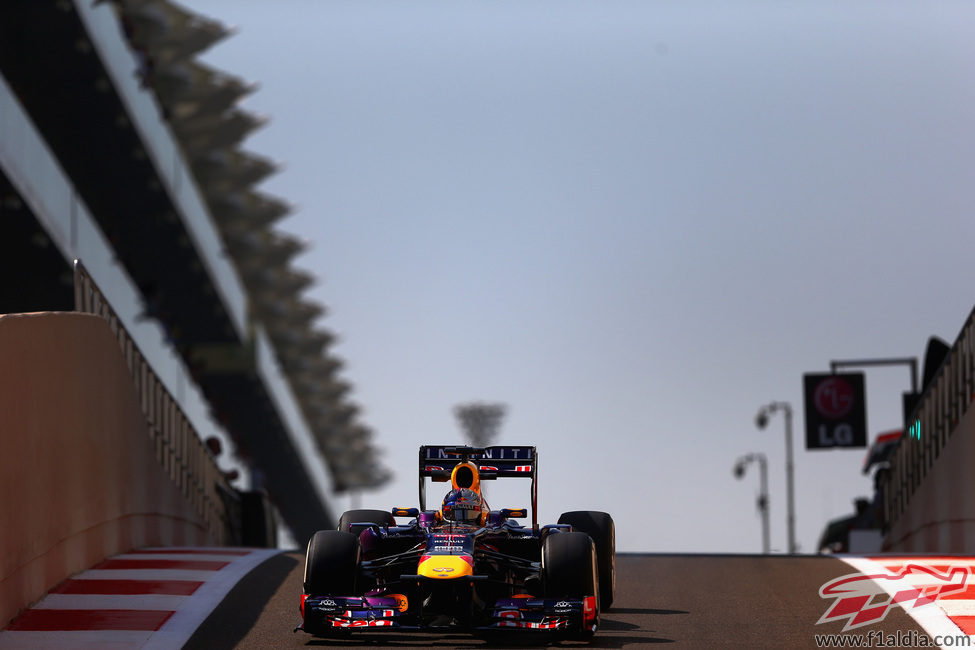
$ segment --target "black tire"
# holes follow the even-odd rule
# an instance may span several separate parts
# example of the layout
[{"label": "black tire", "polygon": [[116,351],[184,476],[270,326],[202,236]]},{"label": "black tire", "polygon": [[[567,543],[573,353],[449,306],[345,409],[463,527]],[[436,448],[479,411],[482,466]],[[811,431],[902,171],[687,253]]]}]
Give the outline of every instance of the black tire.
[{"label": "black tire", "polygon": [[600,606],[603,611],[610,609],[614,599],[616,582],[615,559],[615,524],[612,518],[608,513],[596,511],[572,511],[561,514],[558,524],[570,524],[573,531],[579,531],[588,534],[593,540],[596,550],[600,587]]},{"label": "black tire", "polygon": [[337,530],[344,532],[349,532],[349,524],[356,523],[372,523],[381,526],[395,526],[396,522],[394,516],[388,511],[373,509],[357,509],[344,512],[340,517]]},{"label": "black tire", "polygon": [[[541,575],[543,592],[546,598],[581,598],[594,596],[597,604],[593,619],[598,627],[599,620],[598,573],[595,546],[590,536],[582,532],[559,532],[550,534],[543,540],[541,556]],[[593,636],[595,629],[583,629],[578,632],[578,639],[587,640]]]},{"label": "black tire", "polygon": [[356,580],[360,559],[360,550],[358,538],[354,534],[333,530],[323,530],[315,533],[307,546],[303,586],[304,593],[317,596],[331,595],[336,596],[347,596],[356,595]]},{"label": "black tire", "polygon": [[544,593],[546,597],[563,597],[580,598],[597,594],[598,579],[593,542],[587,534],[579,532],[551,533],[543,541],[541,559],[541,574]]}]

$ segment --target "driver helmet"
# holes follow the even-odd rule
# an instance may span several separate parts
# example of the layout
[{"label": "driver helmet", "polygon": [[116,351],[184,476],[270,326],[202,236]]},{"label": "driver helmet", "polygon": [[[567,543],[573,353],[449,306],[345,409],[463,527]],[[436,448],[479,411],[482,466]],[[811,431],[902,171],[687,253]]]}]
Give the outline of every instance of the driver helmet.
[{"label": "driver helmet", "polygon": [[449,522],[474,525],[482,524],[487,514],[483,500],[475,491],[466,488],[451,490],[444,499],[441,510],[442,517],[445,522]]}]

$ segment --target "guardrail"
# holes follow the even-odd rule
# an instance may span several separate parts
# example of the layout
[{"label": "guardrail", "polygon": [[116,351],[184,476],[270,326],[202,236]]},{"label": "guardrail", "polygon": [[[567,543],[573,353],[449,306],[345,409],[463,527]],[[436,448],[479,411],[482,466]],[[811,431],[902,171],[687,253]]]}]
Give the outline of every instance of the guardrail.
[{"label": "guardrail", "polygon": [[75,260],[74,272],[75,311],[98,315],[106,319],[119,344],[133,380],[136,392],[155,446],[156,456],[164,470],[195,509],[211,534],[220,543],[238,543],[241,515],[240,499],[235,490],[228,484],[210,452],[177,402],[159,379],[103,294],[80,261]]},{"label": "guardrail", "polygon": [[925,388],[921,400],[907,424],[906,430],[890,461],[890,472],[886,492],[886,527],[889,531],[904,512],[921,483],[944,448],[975,396],[975,310],[973,310],[936,375]]}]

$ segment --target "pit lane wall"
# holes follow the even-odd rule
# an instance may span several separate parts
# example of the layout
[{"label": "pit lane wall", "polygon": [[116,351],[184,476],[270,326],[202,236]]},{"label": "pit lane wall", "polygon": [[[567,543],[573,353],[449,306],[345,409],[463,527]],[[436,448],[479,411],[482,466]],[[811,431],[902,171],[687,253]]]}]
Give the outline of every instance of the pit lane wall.
[{"label": "pit lane wall", "polygon": [[119,552],[146,545],[202,545],[219,543],[160,464],[124,358],[107,321],[99,316],[75,313],[0,315],[0,550],[0,627],[65,578]]},{"label": "pit lane wall", "polygon": [[886,515],[889,527],[884,543],[884,550],[900,552],[949,553],[975,554],[975,469],[975,409],[971,408],[975,394],[975,311],[973,311],[937,373],[926,387],[919,406],[910,421],[907,430],[891,460],[890,473],[885,491]]}]

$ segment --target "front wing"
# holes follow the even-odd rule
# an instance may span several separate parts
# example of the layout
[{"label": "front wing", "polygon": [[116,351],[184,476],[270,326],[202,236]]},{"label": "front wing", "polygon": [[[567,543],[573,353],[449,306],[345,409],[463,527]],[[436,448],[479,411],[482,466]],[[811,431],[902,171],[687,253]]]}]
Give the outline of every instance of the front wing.
[{"label": "front wing", "polygon": [[[599,624],[595,596],[582,598],[545,599],[541,598],[503,598],[484,610],[481,621],[471,627],[463,628],[471,631],[516,630],[530,630],[593,633]],[[304,596],[302,602],[303,630],[313,634],[326,634],[344,629],[363,628],[408,631],[446,629],[443,627],[429,627],[418,624],[419,612],[409,609],[401,611],[395,599],[381,596],[349,597],[322,597]]]}]

